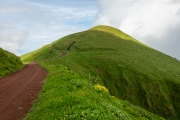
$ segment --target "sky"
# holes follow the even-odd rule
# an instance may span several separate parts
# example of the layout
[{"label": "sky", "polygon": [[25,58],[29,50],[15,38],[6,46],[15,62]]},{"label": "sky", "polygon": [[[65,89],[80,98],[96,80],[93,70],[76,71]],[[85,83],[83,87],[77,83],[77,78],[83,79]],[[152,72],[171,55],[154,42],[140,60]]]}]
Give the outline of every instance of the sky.
[{"label": "sky", "polygon": [[46,44],[48,44],[66,35],[85,30],[89,29],[93,24],[95,17],[97,13],[97,2],[94,0],[78,0],[78,2],[74,0],[0,0],[0,47],[5,49],[16,54],[17,55],[21,55],[39,48]]},{"label": "sky", "polygon": [[5,49],[16,54],[17,55],[21,55],[39,48],[46,44],[48,44],[64,36],[77,32],[86,30],[94,26],[99,25],[107,25],[112,26],[121,30],[138,40],[158,50],[175,58],[180,59],[180,0],[0,0],[0,47]]}]

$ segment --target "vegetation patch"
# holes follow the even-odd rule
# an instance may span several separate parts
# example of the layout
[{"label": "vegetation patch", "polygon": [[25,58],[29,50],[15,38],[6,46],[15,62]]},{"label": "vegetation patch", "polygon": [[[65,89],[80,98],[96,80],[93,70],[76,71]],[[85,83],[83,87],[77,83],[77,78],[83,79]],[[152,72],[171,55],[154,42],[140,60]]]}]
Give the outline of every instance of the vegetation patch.
[{"label": "vegetation patch", "polygon": [[29,63],[35,61],[41,61],[53,58],[53,57],[61,55],[61,54],[58,50],[52,49],[50,49],[50,45],[46,45],[41,48],[32,52],[26,54],[21,56],[21,60],[23,61],[27,61],[24,63]]},{"label": "vegetation patch", "polygon": [[0,62],[1,60],[0,65],[0,78],[1,78],[11,73],[21,69],[23,66],[22,62],[21,62],[20,58],[13,54],[7,51],[2,49],[1,47],[0,49]]}]

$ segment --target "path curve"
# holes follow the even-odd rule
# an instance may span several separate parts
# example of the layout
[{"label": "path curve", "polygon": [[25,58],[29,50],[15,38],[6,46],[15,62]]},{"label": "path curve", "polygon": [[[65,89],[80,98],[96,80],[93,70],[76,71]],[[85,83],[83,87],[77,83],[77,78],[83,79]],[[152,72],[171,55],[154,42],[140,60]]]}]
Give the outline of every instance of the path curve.
[{"label": "path curve", "polygon": [[53,50],[63,53],[61,55],[53,57],[54,58],[50,58],[46,60],[42,60],[45,61],[53,60],[59,58],[60,58],[66,55],[68,53],[62,50],[58,50],[54,48],[53,49],[50,45],[46,45],[46,47],[52,50]]},{"label": "path curve", "polygon": [[33,102],[38,96],[39,92],[40,92],[43,84],[43,81],[47,75],[47,71],[43,68],[39,66],[36,62],[34,62],[25,66],[23,69],[8,76],[0,79],[0,120],[19,120],[23,119],[28,112],[32,106]]}]

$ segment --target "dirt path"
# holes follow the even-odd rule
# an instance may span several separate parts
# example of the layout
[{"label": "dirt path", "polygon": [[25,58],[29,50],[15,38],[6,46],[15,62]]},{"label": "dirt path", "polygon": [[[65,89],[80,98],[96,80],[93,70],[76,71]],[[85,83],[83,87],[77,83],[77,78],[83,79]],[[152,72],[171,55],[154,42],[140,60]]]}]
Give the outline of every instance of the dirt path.
[{"label": "dirt path", "polygon": [[60,58],[66,55],[67,53],[67,52],[60,50],[52,49],[62,53],[60,56],[57,56],[46,60],[42,60],[45,61],[53,60],[59,58]]},{"label": "dirt path", "polygon": [[59,56],[58,56],[45,60],[44,60],[41,62],[46,61],[53,60],[59,58],[60,58],[66,55],[68,53],[62,50],[59,50],[52,48],[48,45],[46,47],[52,50],[53,50],[63,53]]},{"label": "dirt path", "polygon": [[44,80],[47,74],[47,71],[34,62],[25,66],[23,69],[8,76],[4,78],[0,79],[0,120],[19,120],[23,119],[32,106],[33,102],[38,96],[43,84],[43,80]]}]

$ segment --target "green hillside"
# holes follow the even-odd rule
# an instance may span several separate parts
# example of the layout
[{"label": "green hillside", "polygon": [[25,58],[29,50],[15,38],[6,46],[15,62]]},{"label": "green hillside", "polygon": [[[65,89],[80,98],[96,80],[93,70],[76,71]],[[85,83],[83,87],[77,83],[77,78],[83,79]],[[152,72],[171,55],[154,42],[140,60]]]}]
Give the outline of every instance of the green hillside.
[{"label": "green hillside", "polygon": [[7,75],[20,69],[24,66],[23,65],[20,59],[20,58],[13,54],[7,51],[2,49],[1,47],[0,50],[0,78],[1,78]]},{"label": "green hillside", "polygon": [[49,72],[48,78],[46,80],[41,93],[39,97],[33,107],[28,114],[24,119],[25,120],[83,120],[113,120],[164,120],[164,119],[137,106],[133,105],[127,101],[120,100],[115,97],[110,95],[108,89],[101,85],[96,83],[100,78],[92,76],[86,78],[81,75],[74,72],[61,64],[61,59],[53,59],[41,62],[40,61],[40,65],[46,68]]},{"label": "green hillside", "polygon": [[[173,58],[143,44],[126,34],[114,28],[106,26],[98,26],[86,31],[73,34],[60,39],[52,43],[50,49],[62,50],[67,51],[68,54],[60,59],[59,60],[59,64],[62,64],[72,70],[82,75],[88,79],[89,76],[94,76],[102,78],[97,83],[104,86],[108,89],[110,94],[123,100],[126,100],[149,111],[168,119],[176,119],[180,118],[180,101],[179,103],[180,95],[179,96],[180,88],[180,62]],[[42,56],[40,51],[35,51],[38,57],[33,59],[33,54],[26,55],[26,59],[23,55],[21,59],[25,62],[39,60]]]},{"label": "green hillside", "polygon": [[45,60],[50,59],[56,56],[60,56],[61,54],[58,50],[54,49],[51,48],[50,50],[50,45],[45,45],[47,46],[44,46],[41,48],[35,51],[22,55],[21,58],[22,61],[26,61],[26,63],[28,63],[34,61],[41,61]]}]

